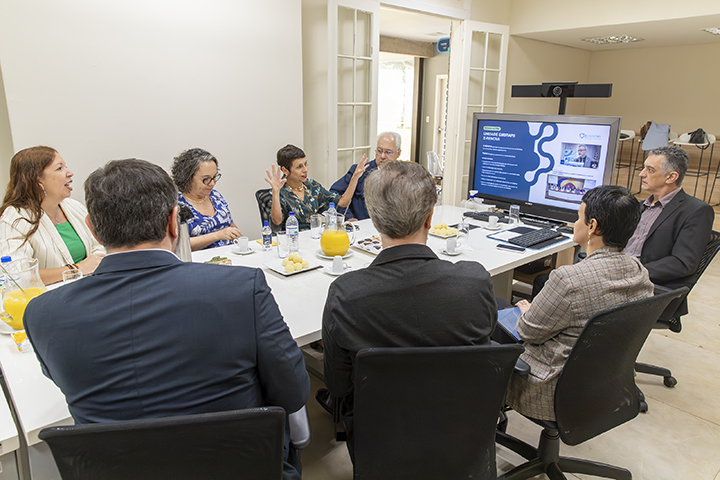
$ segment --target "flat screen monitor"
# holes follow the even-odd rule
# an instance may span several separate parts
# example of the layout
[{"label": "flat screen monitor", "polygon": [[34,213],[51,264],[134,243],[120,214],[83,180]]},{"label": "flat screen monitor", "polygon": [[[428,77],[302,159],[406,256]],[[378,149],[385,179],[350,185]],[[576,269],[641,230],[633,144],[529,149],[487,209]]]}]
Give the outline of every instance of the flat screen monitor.
[{"label": "flat screen monitor", "polygon": [[594,187],[612,183],[621,119],[616,117],[483,113],[474,113],[468,190],[477,190],[479,198],[506,210],[511,204],[519,205],[522,214],[563,222],[575,222],[583,194]]}]

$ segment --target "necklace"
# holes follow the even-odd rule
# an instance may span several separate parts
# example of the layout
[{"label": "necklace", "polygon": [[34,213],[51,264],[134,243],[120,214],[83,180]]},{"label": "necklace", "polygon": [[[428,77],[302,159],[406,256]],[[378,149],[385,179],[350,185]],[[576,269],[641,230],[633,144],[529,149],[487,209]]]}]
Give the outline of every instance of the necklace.
[{"label": "necklace", "polygon": [[199,204],[197,205],[204,203],[205,201],[208,197],[206,196],[204,197],[200,200],[193,199],[191,196],[186,194],[186,197],[191,201],[194,203]]},{"label": "necklace", "polygon": [[[57,225],[60,223],[59,216],[54,216],[52,215],[48,212],[43,209],[48,216],[52,218],[50,219],[53,220],[55,225]],[[58,208],[60,212],[61,210],[58,204]]]},{"label": "necklace", "polygon": [[301,192],[305,190],[306,189],[305,185],[301,183],[299,187],[290,187],[292,191],[293,190],[299,192]]}]

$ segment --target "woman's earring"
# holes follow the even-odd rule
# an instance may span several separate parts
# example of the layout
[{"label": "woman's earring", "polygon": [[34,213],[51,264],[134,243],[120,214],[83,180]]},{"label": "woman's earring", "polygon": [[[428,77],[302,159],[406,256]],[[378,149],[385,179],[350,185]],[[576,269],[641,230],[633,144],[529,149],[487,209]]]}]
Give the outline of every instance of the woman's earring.
[{"label": "woman's earring", "polygon": [[47,193],[43,185],[41,183],[40,185],[41,187],[45,196],[47,196]]},{"label": "woman's earring", "polygon": [[589,232],[588,234],[588,238],[587,245],[590,246],[591,244],[591,236]]}]

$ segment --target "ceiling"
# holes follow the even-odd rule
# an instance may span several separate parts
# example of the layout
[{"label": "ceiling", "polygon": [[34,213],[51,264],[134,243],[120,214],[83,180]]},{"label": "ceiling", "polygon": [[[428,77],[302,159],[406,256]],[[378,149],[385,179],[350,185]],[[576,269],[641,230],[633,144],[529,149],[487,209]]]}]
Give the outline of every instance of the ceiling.
[{"label": "ceiling", "polygon": [[[632,48],[656,47],[712,43],[720,43],[720,35],[713,35],[701,30],[710,27],[720,27],[720,15],[706,15],[704,16],[657,21],[586,27],[549,31],[525,32],[515,35],[561,45],[588,50],[597,51]],[[383,6],[380,10],[380,35],[420,41],[435,42],[440,38],[449,36],[451,19],[427,14]],[[625,35],[645,39],[641,42],[625,44],[598,45],[583,41],[582,38],[611,36],[609,35]]]}]

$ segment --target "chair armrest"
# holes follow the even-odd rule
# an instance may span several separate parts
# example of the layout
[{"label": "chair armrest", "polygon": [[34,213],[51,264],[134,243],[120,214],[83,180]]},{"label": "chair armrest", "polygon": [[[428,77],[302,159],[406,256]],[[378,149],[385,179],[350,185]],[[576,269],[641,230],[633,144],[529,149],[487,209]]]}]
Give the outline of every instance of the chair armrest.
[{"label": "chair armrest", "polygon": [[526,362],[519,358],[518,358],[515,365],[514,369],[514,373],[515,375],[526,376],[530,373],[531,368],[530,367]]},{"label": "chair armrest", "polygon": [[669,288],[661,285],[655,284],[654,285],[654,295],[659,295],[668,292],[673,290]]},{"label": "chair armrest", "polygon": [[288,419],[290,432],[290,447],[296,450],[302,450],[310,444],[311,440],[311,434],[309,418],[306,405],[301,408],[301,409],[288,415]]}]

